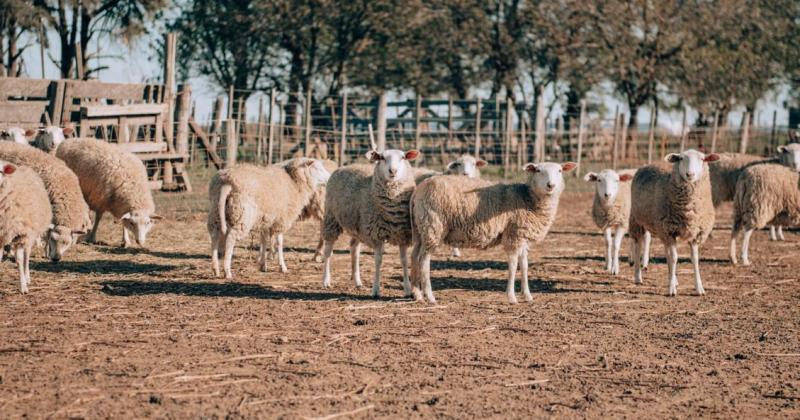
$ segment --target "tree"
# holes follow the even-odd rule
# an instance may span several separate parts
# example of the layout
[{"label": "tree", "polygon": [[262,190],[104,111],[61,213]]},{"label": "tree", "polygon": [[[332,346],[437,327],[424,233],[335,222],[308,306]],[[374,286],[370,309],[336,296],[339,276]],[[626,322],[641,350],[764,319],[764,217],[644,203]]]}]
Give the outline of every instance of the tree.
[{"label": "tree", "polygon": [[19,0],[0,0],[0,76],[18,77],[22,73],[21,58],[24,50],[31,44],[19,45],[20,39],[24,33],[38,28],[38,23],[39,17],[37,11],[30,2]]}]

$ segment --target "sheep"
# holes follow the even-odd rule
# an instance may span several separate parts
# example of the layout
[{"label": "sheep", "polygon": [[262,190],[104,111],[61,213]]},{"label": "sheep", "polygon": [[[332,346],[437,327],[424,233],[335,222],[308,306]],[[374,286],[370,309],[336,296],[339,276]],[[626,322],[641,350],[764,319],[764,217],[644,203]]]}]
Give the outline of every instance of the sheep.
[{"label": "sheep", "polygon": [[736,240],[739,234],[744,231],[741,251],[742,265],[747,266],[751,264],[749,257],[749,243],[752,232],[763,227],[768,224],[787,225],[795,225],[800,224],[800,176],[797,169],[791,169],[784,166],[771,164],[751,166],[743,170],[737,182],[734,200],[734,220],[730,245],[730,260],[734,265],[738,264],[736,256]]},{"label": "sheep", "polygon": [[53,219],[47,233],[46,248],[46,253],[51,260],[56,262],[60,260],[68,249],[72,246],[79,236],[85,234],[91,224],[91,220],[89,216],[89,208],[82,195],[78,178],[67,166],[64,162],[51,155],[27,145],[23,145],[9,142],[0,142],[0,158],[11,163],[28,167],[36,171],[43,182],[47,190],[52,209]]},{"label": "sheep", "polygon": [[513,304],[517,302],[514,286],[515,271],[519,262],[522,275],[521,285],[526,301],[533,301],[528,284],[528,242],[543,240],[555,218],[560,196],[564,188],[563,172],[573,170],[577,165],[571,161],[563,164],[551,163],[528,163],[523,168],[528,175],[527,182],[509,184],[452,176],[433,177],[418,186],[412,197],[410,205],[414,248],[412,254],[412,292],[416,301],[423,301],[423,290],[429,303],[435,303],[430,280],[430,254],[441,244],[452,246],[484,249],[501,245],[507,254],[509,269],[507,292],[508,301]]},{"label": "sheep", "polygon": [[35,133],[34,139],[31,143],[32,146],[51,154],[65,141],[67,136],[71,136],[73,129],[69,127],[62,129],[56,126],[49,126],[44,128],[40,128],[36,131],[29,130],[26,134],[30,136]]},{"label": "sheep", "polygon": [[405,295],[411,294],[408,273],[407,249],[411,242],[411,229],[409,215],[409,200],[415,187],[414,172],[409,163],[421,154],[416,150],[403,151],[394,149],[379,152],[374,148],[365,154],[374,167],[354,165],[338,169],[328,181],[322,230],[324,243],[322,287],[330,287],[331,281],[330,261],[334,243],[344,231],[352,237],[350,243],[352,278],[357,288],[361,286],[358,256],[361,242],[374,249],[375,269],[372,292],[372,297],[378,297],[380,290],[380,273],[385,243],[398,245],[403,269],[403,285]]},{"label": "sheep", "polygon": [[680,153],[670,153],[663,160],[672,164],[671,168],[666,165],[660,164],[646,166],[637,170],[631,185],[632,202],[629,223],[629,233],[633,241],[634,280],[636,284],[642,284],[642,262],[640,256],[642,249],[642,241],[646,230],[662,241],[666,248],[669,277],[668,296],[677,295],[677,240],[687,241],[691,248],[691,259],[694,267],[695,287],[698,295],[705,295],[699,269],[699,247],[707,238],[713,228],[715,219],[708,164],[719,159],[719,154],[707,154],[691,149]]},{"label": "sheep", "polygon": [[631,191],[630,182],[633,177],[634,170],[629,170],[617,172],[613,170],[607,169],[598,173],[590,172],[585,175],[584,180],[595,184],[595,192],[592,209],[593,222],[603,231],[606,243],[606,270],[613,275],[619,274],[619,254],[622,241],[628,229],[628,221],[630,213],[631,199],[630,195]]},{"label": "sheep", "polygon": [[33,169],[22,166],[17,166],[4,161],[0,161],[0,167],[3,171],[0,175],[0,212],[3,216],[0,220],[0,260],[2,257],[3,247],[10,246],[15,258],[19,273],[21,293],[26,294],[30,283],[30,255],[33,247],[40,239],[47,229],[52,219],[52,213],[46,189],[43,182]]},{"label": "sheep", "polygon": [[231,267],[234,247],[237,240],[247,237],[254,228],[261,236],[259,263],[262,272],[267,270],[266,250],[270,245],[270,238],[275,234],[277,239],[277,248],[280,271],[284,273],[288,272],[283,255],[283,233],[289,230],[298,219],[320,187],[326,183],[330,175],[319,160],[304,158],[297,158],[284,165],[264,167],[242,164],[218,172],[212,179],[209,186],[209,195],[210,203],[207,226],[211,238],[212,250],[212,267],[215,276],[220,277],[219,262],[219,252],[224,249],[224,260],[223,265],[225,278],[229,279],[233,278]]},{"label": "sheep", "polygon": [[56,156],[63,161],[77,175],[84,198],[90,209],[95,212],[94,225],[87,239],[89,243],[95,243],[100,222],[104,213],[109,212],[123,223],[123,248],[131,247],[131,233],[140,247],[145,245],[147,235],[154,225],[154,221],[161,220],[161,216],[155,214],[155,207],[149,186],[146,170],[141,160],[131,153],[126,152],[104,141],[88,138],[67,140],[56,149]]},{"label": "sheep", "polygon": [[0,140],[5,141],[10,141],[15,143],[27,145],[29,142],[25,130],[21,128],[17,127],[11,127],[11,128],[0,130]]},{"label": "sheep", "polygon": [[488,164],[485,160],[476,158],[473,156],[465,154],[454,161],[449,163],[445,172],[444,173],[448,175],[462,175],[471,178],[480,178],[481,176],[480,169]]}]

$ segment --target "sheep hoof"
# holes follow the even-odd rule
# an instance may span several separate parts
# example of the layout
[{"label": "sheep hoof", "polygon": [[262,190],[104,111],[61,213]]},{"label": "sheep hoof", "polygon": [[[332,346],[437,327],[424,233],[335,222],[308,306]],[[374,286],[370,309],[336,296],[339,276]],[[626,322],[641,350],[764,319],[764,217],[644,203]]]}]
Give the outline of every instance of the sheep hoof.
[{"label": "sheep hoof", "polygon": [[313,261],[319,263],[323,262],[322,255],[319,254],[315,254],[313,258]]},{"label": "sheep hoof", "polygon": [[531,294],[526,294],[525,297],[526,302],[531,303],[529,302],[533,302],[533,298]]},{"label": "sheep hoof", "polygon": [[696,291],[698,296],[705,296],[706,293],[704,289],[700,289]]},{"label": "sheep hoof", "polygon": [[288,269],[285,267],[281,267],[280,270],[280,272],[284,274],[288,273]]},{"label": "sheep hoof", "polygon": [[518,304],[517,298],[514,296],[509,296],[508,300],[509,304],[515,305]]},{"label": "sheep hoof", "polygon": [[746,267],[747,266],[751,266],[751,262],[749,260],[747,261],[743,261],[741,265]]}]

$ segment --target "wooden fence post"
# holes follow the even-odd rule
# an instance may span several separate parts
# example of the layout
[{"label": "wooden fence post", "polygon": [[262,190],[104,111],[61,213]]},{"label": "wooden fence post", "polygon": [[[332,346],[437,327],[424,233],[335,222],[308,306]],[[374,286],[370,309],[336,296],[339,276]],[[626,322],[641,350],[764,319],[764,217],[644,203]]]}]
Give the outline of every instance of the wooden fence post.
[{"label": "wooden fence post", "polygon": [[523,111],[519,116],[520,133],[519,150],[517,162],[517,170],[519,170],[523,165],[527,163],[528,156],[527,155],[527,136],[525,116],[526,112]]},{"label": "wooden fence post", "polygon": [[656,113],[655,108],[650,111],[650,119],[648,131],[648,140],[647,159],[647,163],[651,164],[653,159],[655,132],[656,117]]},{"label": "wooden fence post", "polygon": [[476,159],[480,159],[481,139],[481,114],[482,102],[480,97],[478,97],[476,103],[475,129],[475,151],[474,151]]},{"label": "wooden fence post", "polygon": [[510,166],[513,131],[513,101],[512,97],[507,95],[506,100],[506,108],[504,137],[503,156],[504,177],[505,179],[510,171]]},{"label": "wooden fence post", "polygon": [[305,119],[305,127],[303,151],[303,156],[308,157],[310,150],[311,135],[312,123],[312,109],[313,95],[311,83],[309,80],[306,91],[304,121]]},{"label": "wooden fence post", "polygon": [[683,152],[685,150],[685,146],[687,135],[686,129],[687,127],[686,123],[687,124],[686,120],[687,118],[687,113],[685,105],[683,108],[682,115],[682,119],[680,137],[680,152]]},{"label": "wooden fence post", "polygon": [[218,96],[215,101],[213,115],[213,121],[210,133],[211,140],[210,144],[213,151],[216,152],[220,139],[220,133],[222,129],[222,114],[224,110],[224,101],[222,96]]},{"label": "wooden fence post", "polygon": [[416,97],[415,112],[415,147],[422,155],[422,159],[415,159],[415,166],[420,166],[421,162],[426,159],[422,150],[421,129],[421,122],[422,100],[422,96],[417,93]]},{"label": "wooden fence post", "polygon": [[274,138],[275,134],[274,111],[276,99],[275,94],[274,88],[272,88],[269,95],[270,99],[270,103],[268,113],[268,130],[267,137],[268,135],[267,154],[267,163],[272,165],[273,161]]},{"label": "wooden fence post", "polygon": [[[167,105],[167,110],[164,120],[167,148],[171,152],[175,151],[175,142],[174,136],[175,130],[174,123],[175,101],[175,74],[177,38],[177,34],[173,33],[167,33],[165,39],[165,46],[164,81],[165,96],[164,101]],[[168,160],[163,163],[163,186],[167,188],[172,188],[173,180],[173,163]]]},{"label": "wooden fence post", "polygon": [[628,157],[625,151],[626,149],[628,130],[627,116],[623,113],[624,114],[620,114],[620,124],[621,130],[620,141],[623,146],[623,153],[620,153],[620,157],[621,157],[623,161]]},{"label": "wooden fence post", "polygon": [[445,149],[445,152],[448,152],[451,146],[453,138],[453,102],[452,95],[448,94],[448,109],[447,132],[447,136],[444,149]]},{"label": "wooden fence post", "polygon": [[387,119],[387,95],[385,91],[382,91],[378,98],[377,113],[376,117],[377,121],[377,140],[376,140],[378,151],[382,152],[386,150],[386,141]]},{"label": "wooden fence post", "polygon": [[188,154],[189,148],[189,119],[191,111],[191,86],[187,84],[183,84],[179,88],[178,96],[179,94],[176,110],[178,120],[177,129],[175,140],[176,148],[176,152],[180,154]]},{"label": "wooden fence post", "polygon": [[256,163],[263,163],[263,140],[264,128],[263,130],[264,122],[264,99],[262,96],[259,100],[258,112],[256,130]]},{"label": "wooden fence post", "polygon": [[719,113],[719,109],[715,110],[713,126],[712,133],[711,150],[710,148],[711,153],[715,153],[717,144],[718,136],[718,127]]},{"label": "wooden fence post", "polygon": [[342,104],[341,129],[340,136],[340,149],[338,165],[341,166],[343,165],[345,160],[344,157],[346,150],[347,138],[346,131],[347,133],[348,102],[347,104],[348,98],[347,93],[346,86],[343,86],[342,93],[343,91]]},{"label": "wooden fence post", "polygon": [[615,110],[614,119],[614,123],[612,143],[611,151],[612,159],[612,169],[616,170],[617,166],[618,152],[618,144],[619,124],[621,119],[621,115],[619,112],[619,107],[617,106]]},{"label": "wooden fence post", "polygon": [[774,153],[778,147],[777,136],[776,126],[777,118],[777,110],[773,110],[773,115],[771,131],[770,138],[770,147],[771,145],[770,153]]},{"label": "wooden fence post", "polygon": [[284,125],[286,111],[284,103],[278,103],[278,122],[277,129],[278,127],[277,136],[278,143],[277,148],[277,157],[276,161],[283,161],[283,155],[285,132],[286,128]]},{"label": "wooden fence post", "polygon": [[577,168],[573,175],[577,178],[580,177],[580,172],[582,171],[581,164],[582,157],[583,151],[582,152],[584,138],[585,134],[585,123],[586,103],[585,99],[581,101],[580,115],[579,117],[577,155]]},{"label": "wooden fence post", "polygon": [[545,129],[544,100],[542,92],[537,96],[535,135],[535,162],[544,162],[545,140]]},{"label": "wooden fence post", "polygon": [[739,153],[747,153],[747,149],[749,140],[750,116],[750,112],[745,112],[743,117],[742,128],[742,135],[740,143],[740,148]]},{"label": "wooden fence post", "polygon": [[229,88],[228,103],[228,111],[226,129],[226,167],[231,167],[235,165],[237,158],[238,140],[236,134],[237,132],[235,119],[233,118],[234,110],[234,88],[231,84]]}]

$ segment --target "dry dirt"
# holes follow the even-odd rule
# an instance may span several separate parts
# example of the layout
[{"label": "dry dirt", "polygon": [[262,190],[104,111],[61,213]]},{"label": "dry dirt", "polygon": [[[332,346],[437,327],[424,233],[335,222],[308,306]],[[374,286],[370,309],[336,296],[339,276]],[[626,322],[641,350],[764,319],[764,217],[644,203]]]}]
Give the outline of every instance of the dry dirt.
[{"label": "dry dirt", "polygon": [[[501,252],[465,250],[462,258],[449,260],[444,252],[433,262],[433,285],[439,304],[432,306],[403,300],[397,249],[391,247],[385,261],[384,299],[371,300],[368,289],[351,286],[345,240],[339,242],[334,261],[333,289],[321,289],[321,264],[310,261],[317,225],[304,222],[288,235],[288,274],[257,272],[255,250],[237,248],[234,282],[211,278],[202,196],[194,201],[158,196],[159,207],[172,219],[155,227],[147,250],[124,250],[115,246],[122,240],[118,225],[104,222],[100,238],[113,246],[78,246],[58,265],[36,258],[30,295],[20,296],[13,263],[4,261],[0,287],[0,417],[108,418],[145,417],[185,418],[320,417],[572,417],[796,417],[800,414],[800,258],[798,233],[787,233],[787,243],[769,243],[765,232],[754,234],[753,267],[734,268],[725,261],[731,209],[725,209],[713,237],[701,250],[706,297],[695,297],[686,247],[681,248],[679,297],[668,298],[662,246],[654,241],[654,261],[642,286],[633,285],[631,268],[624,263],[620,277],[611,277],[602,271],[602,238],[590,221],[588,193],[567,193],[562,200],[559,217],[546,241],[531,248],[533,304],[508,305],[504,294],[506,266]],[[369,254],[362,262],[363,279],[370,280],[374,267]]]}]

